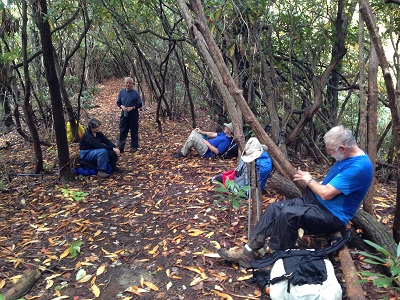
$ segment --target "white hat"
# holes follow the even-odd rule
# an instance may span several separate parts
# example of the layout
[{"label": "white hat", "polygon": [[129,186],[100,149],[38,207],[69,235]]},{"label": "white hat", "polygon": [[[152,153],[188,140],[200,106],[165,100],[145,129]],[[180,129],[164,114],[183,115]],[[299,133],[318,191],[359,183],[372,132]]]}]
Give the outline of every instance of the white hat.
[{"label": "white hat", "polygon": [[251,137],[246,144],[242,154],[241,159],[245,162],[251,162],[261,156],[261,155],[264,150],[258,139],[255,137]]},{"label": "white hat", "polygon": [[230,128],[230,130],[233,134],[233,126],[232,122],[230,123],[224,123],[224,126],[228,128],[229,130]]}]

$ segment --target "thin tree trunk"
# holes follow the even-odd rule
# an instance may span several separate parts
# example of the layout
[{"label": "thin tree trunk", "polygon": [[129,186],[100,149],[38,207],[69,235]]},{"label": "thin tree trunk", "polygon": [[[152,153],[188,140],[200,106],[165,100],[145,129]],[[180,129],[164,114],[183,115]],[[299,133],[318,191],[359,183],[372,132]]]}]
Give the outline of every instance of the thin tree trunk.
[{"label": "thin tree trunk", "polygon": [[50,26],[48,20],[43,18],[47,15],[47,4],[45,0],[40,0],[33,3],[33,11],[35,12],[37,24],[40,33],[45,71],[49,89],[53,114],[53,118],[58,154],[60,174],[60,177],[63,182],[69,182],[73,180],[73,175],[71,171],[70,164],[68,143],[66,133],[65,122],[59,84],[54,64],[54,55],[51,35]]},{"label": "thin tree trunk", "polygon": [[[278,139],[281,129],[277,106],[277,92],[276,90],[278,87],[277,83],[276,83],[272,50],[273,49],[272,45],[271,28],[268,28],[268,34],[269,38],[267,39],[268,47],[267,46],[268,52],[269,64],[263,51],[260,39],[260,32],[262,25],[257,32],[257,37],[256,41],[260,57],[260,61],[263,75],[261,78],[263,86],[265,92],[267,97],[266,102],[267,112],[268,112],[272,135],[276,144],[280,141]],[[282,152],[286,153],[286,149]]]},{"label": "thin tree trunk", "polygon": [[188,97],[191,115],[192,122],[192,126],[194,129],[197,125],[196,124],[196,120],[195,107],[193,101],[193,100],[190,89],[190,84],[189,79],[187,73],[187,69],[184,62],[184,56],[180,57],[177,51],[175,51],[176,56],[178,64],[181,70],[184,82],[187,97]]},{"label": "thin tree trunk", "polygon": [[368,135],[367,130],[367,119],[368,115],[367,106],[367,101],[365,81],[365,71],[366,73],[365,64],[365,57],[364,59],[365,52],[365,48],[364,41],[365,37],[364,30],[364,24],[363,19],[361,14],[359,14],[359,34],[358,38],[359,50],[359,99],[360,103],[359,122],[359,131],[360,141],[359,146],[360,144],[361,149],[367,149],[367,139]]},{"label": "thin tree trunk", "polygon": [[[400,157],[400,107],[398,99],[396,99],[396,93],[390,71],[389,64],[386,58],[385,51],[382,44],[378,31],[371,6],[367,0],[360,0],[360,12],[363,17],[369,32],[370,37],[378,56],[380,67],[381,67],[387,91],[388,101],[391,112],[393,124],[393,134],[396,144],[397,153]],[[396,242],[400,242],[400,168],[400,164],[398,164],[397,177],[397,187],[396,206],[394,214],[393,235]]]},{"label": "thin tree trunk", "polygon": [[27,20],[27,5],[26,1],[23,1],[22,4],[23,24],[22,29],[22,41],[23,61],[25,81],[25,88],[24,103],[23,108],[26,120],[26,123],[29,129],[33,143],[35,156],[36,160],[34,172],[36,175],[43,171],[43,157],[40,142],[39,134],[35,124],[33,114],[33,110],[30,102],[30,98],[31,82],[29,76],[29,68],[27,58]]},{"label": "thin tree trunk", "polygon": [[[377,122],[378,118],[377,114],[378,108],[378,82],[377,82],[379,62],[375,49],[375,47],[371,44],[370,58],[369,62],[368,83],[368,140],[368,154],[373,166],[375,166],[377,158]],[[374,214],[373,202],[374,192],[374,188],[371,188],[368,193],[363,202],[363,206],[364,210],[373,216]],[[373,187],[376,179],[374,175],[373,181],[371,185]],[[375,176],[375,167],[374,169],[374,174]]]}]

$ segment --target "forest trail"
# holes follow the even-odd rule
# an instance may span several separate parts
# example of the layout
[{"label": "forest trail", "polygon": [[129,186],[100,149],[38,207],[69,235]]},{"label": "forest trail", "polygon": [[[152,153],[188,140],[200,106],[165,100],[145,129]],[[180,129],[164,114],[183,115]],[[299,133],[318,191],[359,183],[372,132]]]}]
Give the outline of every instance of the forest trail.
[{"label": "forest trail", "polygon": [[[245,280],[252,277],[252,272],[229,265],[216,255],[217,248],[239,246],[247,239],[247,206],[243,206],[237,211],[213,204],[216,193],[210,182],[210,177],[236,166],[236,160],[204,159],[197,155],[175,160],[171,155],[180,148],[192,129],[189,121],[179,123],[166,120],[162,122],[162,133],[158,133],[153,106],[146,102],[140,112],[139,149],[136,153],[125,152],[120,157],[119,164],[124,170],[124,174],[112,174],[110,178],[104,179],[95,176],[79,177],[73,184],[61,186],[57,174],[57,160],[55,147],[44,149],[46,167],[51,169],[50,174],[43,177],[18,177],[13,179],[7,192],[0,193],[0,294],[5,293],[26,270],[40,269],[42,274],[25,299],[70,299],[77,300],[100,299],[106,300],[121,299],[188,299],[260,299],[260,291],[256,284],[250,284]],[[103,121],[102,130],[113,142],[117,141],[120,109],[114,104],[119,91],[123,86],[123,78],[116,78],[104,82],[99,88],[94,108],[83,111],[81,121],[85,126],[89,118],[95,117]],[[11,143],[10,149],[0,151],[7,167],[13,173],[30,173],[33,168],[32,151],[29,144],[20,142],[17,137]],[[379,189],[384,201],[393,201],[395,195],[389,186],[380,185]],[[263,206],[282,197],[268,188],[263,197]],[[391,205],[381,206],[380,215],[390,218]],[[70,144],[70,157],[78,153],[78,144]],[[368,290],[369,299],[376,299],[376,292],[371,286]],[[198,126],[212,130],[211,122],[203,121]]]},{"label": "forest trail", "polygon": [[[0,282],[4,283],[0,294],[12,286],[12,282],[28,268],[41,268],[44,272],[26,299],[94,299],[98,294],[98,299],[219,299],[218,293],[244,296],[257,294],[258,287],[235,279],[246,274],[243,270],[234,269],[224,263],[215,253],[219,245],[230,247],[237,237],[246,237],[246,212],[237,212],[231,215],[214,205],[214,188],[210,183],[211,177],[236,165],[236,160],[204,159],[197,155],[182,159],[175,159],[171,156],[182,144],[191,130],[189,123],[163,122],[163,133],[158,133],[152,108],[146,104],[140,111],[139,150],[135,153],[125,152],[120,157],[119,164],[124,170],[124,174],[113,174],[106,180],[95,176],[81,177],[69,186],[60,186],[55,179],[32,184],[26,181],[16,187],[12,194],[2,195],[0,214],[1,259],[4,263],[0,268]],[[112,79],[99,86],[100,91],[96,98],[96,107],[83,113],[82,122],[86,126],[88,118],[95,117],[103,121],[102,130],[111,140],[116,141],[118,137],[118,123],[120,110],[115,103],[118,92],[123,86],[123,79]],[[82,242],[76,258],[68,254],[68,249],[75,242]],[[84,282],[76,281],[78,270],[83,270],[90,280]],[[71,197],[80,193],[87,193],[85,201],[74,201]],[[78,153],[78,144],[72,144],[70,156]],[[54,157],[45,161],[51,165],[51,161]]]}]

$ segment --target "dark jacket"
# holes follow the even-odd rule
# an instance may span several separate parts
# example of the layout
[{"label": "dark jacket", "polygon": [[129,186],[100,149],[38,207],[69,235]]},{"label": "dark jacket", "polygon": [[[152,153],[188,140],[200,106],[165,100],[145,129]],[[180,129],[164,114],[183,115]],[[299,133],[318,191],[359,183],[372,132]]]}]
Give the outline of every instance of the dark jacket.
[{"label": "dark jacket", "polygon": [[116,148],[116,145],[112,142],[101,132],[97,132],[95,137],[93,134],[91,130],[87,129],[83,135],[80,142],[80,150],[84,150],[99,149],[104,148],[108,150],[113,150],[113,148]]}]

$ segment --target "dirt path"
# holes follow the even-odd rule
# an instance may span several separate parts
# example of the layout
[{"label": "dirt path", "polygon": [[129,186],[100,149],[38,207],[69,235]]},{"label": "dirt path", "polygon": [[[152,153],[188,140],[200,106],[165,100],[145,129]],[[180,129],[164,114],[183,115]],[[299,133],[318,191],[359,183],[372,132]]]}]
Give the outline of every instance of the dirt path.
[{"label": "dirt path", "polygon": [[[3,265],[0,270],[5,284],[0,294],[11,286],[11,279],[29,268],[41,267],[44,272],[26,299],[94,299],[98,287],[99,299],[218,299],[217,293],[236,293],[244,296],[255,293],[257,288],[242,281],[236,282],[236,278],[244,275],[243,271],[230,268],[219,258],[209,257],[201,253],[215,253],[217,244],[229,245],[234,239],[235,231],[241,231],[245,225],[241,220],[232,231],[225,217],[227,213],[221,212],[212,204],[214,191],[209,181],[212,176],[235,165],[234,161],[206,160],[196,156],[176,160],[172,156],[190,132],[190,124],[164,122],[162,135],[156,131],[153,111],[146,105],[140,113],[140,150],[134,154],[127,152],[121,155],[119,166],[125,170],[124,174],[114,174],[106,180],[95,177],[82,177],[70,187],[59,187],[56,181],[43,183],[27,191],[17,190],[3,199],[0,217],[1,248]],[[119,110],[114,103],[122,81],[118,79],[107,82],[101,87],[97,102],[97,107],[88,111],[88,117],[96,117],[103,121],[104,132],[115,141],[117,140]],[[84,202],[69,201],[61,192],[61,188],[89,193]],[[75,241],[83,242],[75,259],[62,254]],[[76,277],[79,270],[84,270],[91,279],[86,282],[77,282]],[[72,145],[71,152],[77,151],[77,145]],[[245,220],[244,215],[237,214],[233,219],[239,217]],[[104,273],[96,275],[96,271],[104,269]]]},{"label": "dirt path", "polygon": [[[0,194],[0,294],[9,289],[27,269],[40,268],[43,273],[25,299],[70,299],[77,300],[100,299],[108,300],[117,299],[258,299],[261,293],[256,285],[247,283],[245,279],[252,276],[251,272],[228,265],[214,253],[218,247],[240,246],[247,238],[247,219],[245,206],[239,211],[226,211],[213,204],[215,194],[214,187],[210,185],[210,177],[235,166],[235,160],[203,159],[196,155],[183,159],[172,159],[172,154],[181,146],[191,129],[189,123],[163,122],[163,133],[157,132],[152,105],[146,104],[140,112],[140,149],[134,154],[127,152],[121,155],[119,165],[126,171],[122,174],[114,174],[108,179],[102,179],[95,176],[81,177],[71,186],[60,186],[57,177],[56,152],[54,148],[45,149],[45,163],[52,173],[43,178],[19,177],[12,180],[8,191]],[[119,110],[114,103],[122,85],[122,79],[114,79],[103,83],[96,101],[96,107],[85,112],[82,121],[85,125],[89,117],[96,117],[103,121],[103,131],[115,142],[118,137]],[[32,168],[32,149],[17,138],[11,142],[11,147],[0,152],[9,169],[16,173],[28,173]],[[280,197],[268,190],[264,198],[264,206]],[[71,196],[87,193],[84,201],[75,201]],[[78,153],[78,145],[71,145],[71,155]],[[75,257],[69,248],[76,244]],[[87,274],[78,281],[77,274]],[[373,288],[369,288],[368,294],[375,293]],[[205,121],[200,127],[208,128]]]}]

